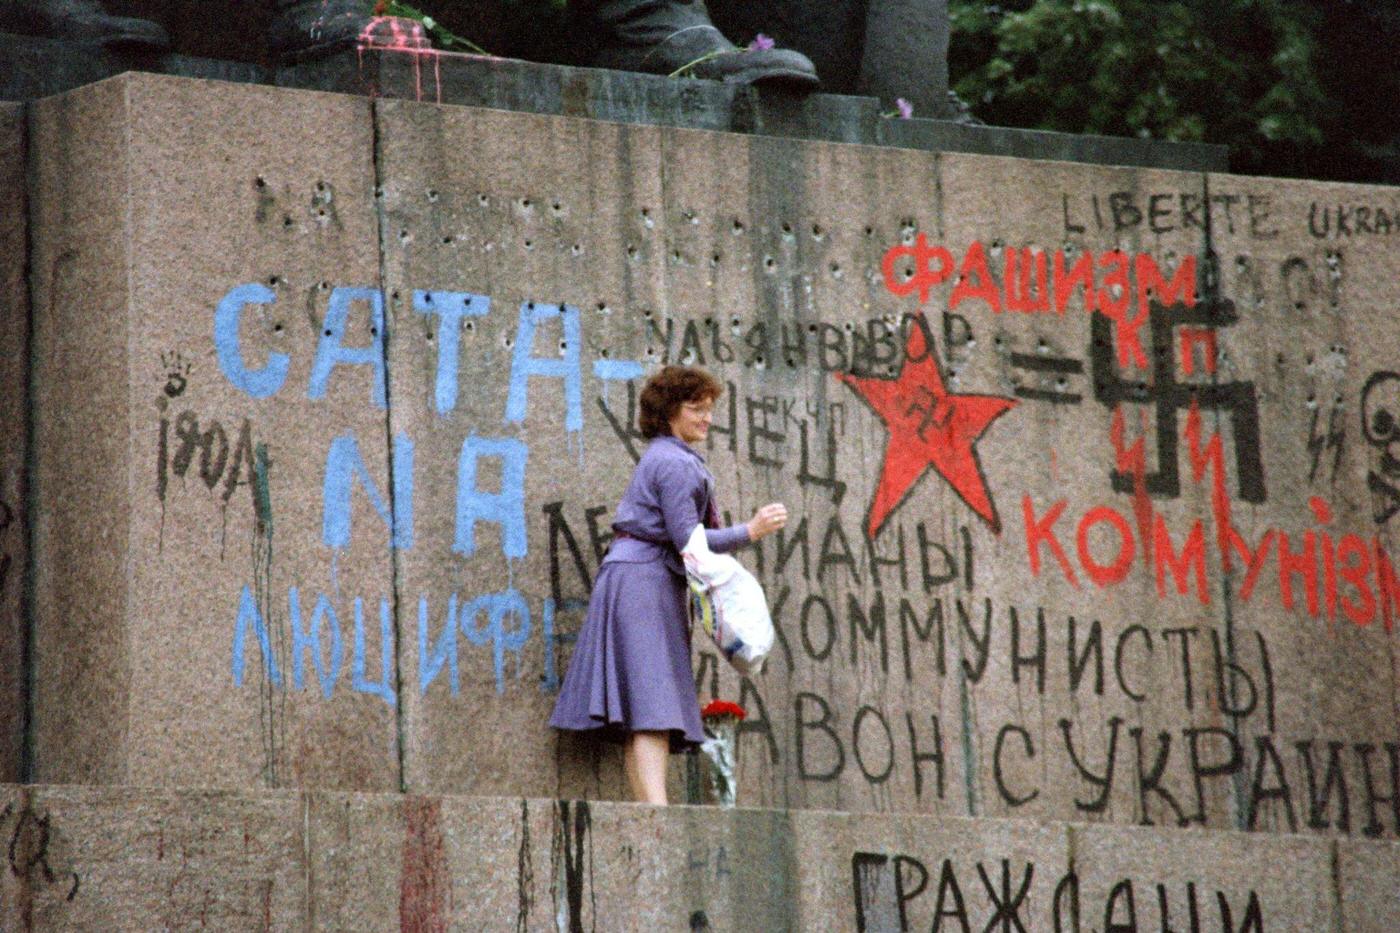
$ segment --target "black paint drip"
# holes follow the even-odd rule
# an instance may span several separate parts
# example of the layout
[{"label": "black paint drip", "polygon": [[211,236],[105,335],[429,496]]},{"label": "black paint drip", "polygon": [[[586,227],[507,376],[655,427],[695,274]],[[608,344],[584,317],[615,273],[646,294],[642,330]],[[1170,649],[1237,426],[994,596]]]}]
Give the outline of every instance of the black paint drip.
[{"label": "black paint drip", "polygon": [[592,878],[591,815],[588,801],[557,801],[557,820],[555,832],[556,847],[562,849],[565,887],[568,908],[570,933],[583,933],[582,912],[585,883],[587,885],[592,911],[592,929],[596,930],[596,902]]},{"label": "black paint drip", "polygon": [[533,904],[532,891],[534,882],[530,839],[528,801],[521,799],[521,836],[518,854],[517,880],[518,894],[518,909],[516,925],[517,933],[523,933],[528,930],[528,915]]}]

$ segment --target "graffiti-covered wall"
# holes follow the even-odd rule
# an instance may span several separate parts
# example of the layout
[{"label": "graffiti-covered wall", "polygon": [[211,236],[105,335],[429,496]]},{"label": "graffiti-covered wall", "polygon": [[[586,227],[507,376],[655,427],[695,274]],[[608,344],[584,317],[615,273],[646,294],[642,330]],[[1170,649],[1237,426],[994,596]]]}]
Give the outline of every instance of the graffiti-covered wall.
[{"label": "graffiti-covered wall", "polygon": [[747,707],[739,748],[741,802],[761,805],[1397,835],[1400,770],[1393,621],[1400,608],[1392,518],[1400,507],[1399,195],[1390,189],[1052,163],[783,140],[130,76],[39,105],[34,116],[37,440],[36,775],[41,780],[612,796],[622,791],[617,759],[544,726],[641,437],[635,428],[639,382],[667,360],[704,364],[726,384],[705,454],[734,521],[768,500],[786,501],[793,520],[744,556],[765,585],[780,637],[765,675],[745,682],[697,643],[696,687]]}]

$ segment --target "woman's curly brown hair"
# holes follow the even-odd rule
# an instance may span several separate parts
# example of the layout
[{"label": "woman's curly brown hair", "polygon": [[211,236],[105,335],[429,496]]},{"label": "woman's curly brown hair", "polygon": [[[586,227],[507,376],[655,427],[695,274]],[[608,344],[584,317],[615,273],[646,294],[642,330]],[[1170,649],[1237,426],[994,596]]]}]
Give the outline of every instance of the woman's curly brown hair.
[{"label": "woman's curly brown hair", "polygon": [[639,429],[647,439],[670,434],[670,423],[684,403],[717,399],[723,391],[723,385],[705,370],[695,367],[668,365],[647,380],[640,395]]}]

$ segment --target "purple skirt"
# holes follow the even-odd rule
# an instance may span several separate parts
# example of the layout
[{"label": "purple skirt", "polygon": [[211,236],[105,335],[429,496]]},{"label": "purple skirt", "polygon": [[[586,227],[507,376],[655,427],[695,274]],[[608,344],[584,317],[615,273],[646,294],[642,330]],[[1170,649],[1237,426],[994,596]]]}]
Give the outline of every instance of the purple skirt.
[{"label": "purple skirt", "polygon": [[592,590],[588,611],[549,723],[555,728],[580,731],[597,730],[602,737],[619,740],[636,731],[669,731],[671,752],[682,751],[704,740],[691,663],[686,582],[659,561],[636,563],[616,561],[602,564]]}]

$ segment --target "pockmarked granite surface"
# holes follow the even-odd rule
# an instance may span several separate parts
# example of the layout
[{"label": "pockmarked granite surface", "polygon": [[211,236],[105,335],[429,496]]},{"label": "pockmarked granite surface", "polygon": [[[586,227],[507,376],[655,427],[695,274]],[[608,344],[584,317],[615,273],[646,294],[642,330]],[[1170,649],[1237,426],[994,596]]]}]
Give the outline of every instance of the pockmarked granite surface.
[{"label": "pockmarked granite surface", "polygon": [[[793,140],[133,75],[33,104],[30,140],[35,386],[34,776],[38,781],[612,798],[624,792],[614,753],[555,736],[544,726],[639,440],[633,428],[639,383],[665,361],[701,363],[726,383],[706,455],[731,518],[781,498],[794,520],[744,558],[765,584],[780,638],[764,677],[744,682],[697,641],[696,689],[747,707],[739,741],[740,802],[756,806],[1397,837],[1400,760],[1394,620],[1400,606],[1393,527],[1400,500],[1400,333],[1390,321],[1400,295],[1400,193],[1396,189],[1086,165]],[[942,855],[914,850],[936,893]]]}]

